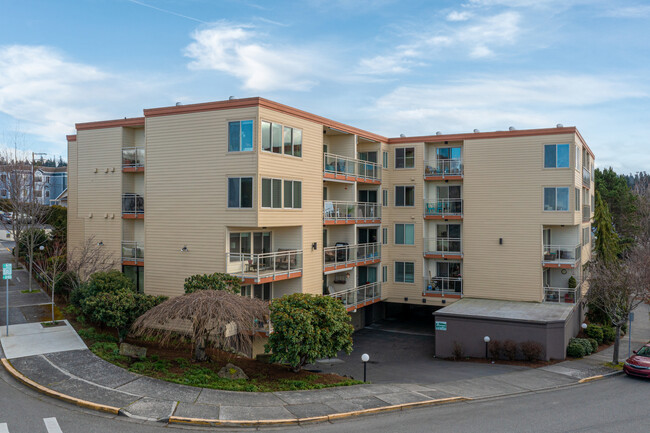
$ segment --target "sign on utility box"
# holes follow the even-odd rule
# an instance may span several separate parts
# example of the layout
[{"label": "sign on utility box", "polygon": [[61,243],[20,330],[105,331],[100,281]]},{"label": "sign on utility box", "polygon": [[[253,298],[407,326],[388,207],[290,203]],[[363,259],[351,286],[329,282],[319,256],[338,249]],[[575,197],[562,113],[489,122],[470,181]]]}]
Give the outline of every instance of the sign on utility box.
[{"label": "sign on utility box", "polygon": [[447,331],[447,322],[440,321],[436,321],[435,324],[435,330]]},{"label": "sign on utility box", "polygon": [[12,279],[12,264],[10,263],[5,263],[2,265],[3,275],[3,279],[8,280],[8,279]]}]

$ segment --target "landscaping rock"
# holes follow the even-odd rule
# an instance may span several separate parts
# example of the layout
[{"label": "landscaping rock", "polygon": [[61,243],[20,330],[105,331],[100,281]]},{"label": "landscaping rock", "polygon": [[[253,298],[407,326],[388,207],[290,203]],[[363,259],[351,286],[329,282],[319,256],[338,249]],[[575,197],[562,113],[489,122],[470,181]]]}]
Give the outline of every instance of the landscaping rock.
[{"label": "landscaping rock", "polygon": [[220,378],[233,379],[231,380],[239,379],[243,379],[247,380],[249,379],[242,369],[230,363],[229,363],[224,367],[217,373]]},{"label": "landscaping rock", "polygon": [[141,359],[146,358],[147,348],[133,345],[126,343],[121,343],[119,349],[120,355],[127,356],[133,358]]}]

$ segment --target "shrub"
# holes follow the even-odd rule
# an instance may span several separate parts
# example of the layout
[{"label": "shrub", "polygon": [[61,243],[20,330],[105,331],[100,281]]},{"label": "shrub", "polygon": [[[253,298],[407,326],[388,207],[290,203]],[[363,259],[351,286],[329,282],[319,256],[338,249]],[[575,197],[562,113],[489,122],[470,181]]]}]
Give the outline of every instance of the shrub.
[{"label": "shrub", "polygon": [[591,338],[596,340],[598,344],[602,344],[604,336],[603,332],[603,328],[599,325],[595,324],[589,324],[587,327],[585,332],[587,336]]},{"label": "shrub", "polygon": [[43,229],[37,228],[29,228],[24,230],[20,233],[18,245],[19,247],[19,256],[24,257],[28,255],[28,247],[30,243],[30,237],[33,236],[33,246],[37,253],[40,245],[46,246],[50,239],[49,235]]},{"label": "shrub", "polygon": [[533,341],[526,341],[519,344],[524,359],[530,362],[531,361],[541,360],[543,352],[543,347],[540,343]]},{"label": "shrub", "polygon": [[592,303],[588,303],[587,308],[588,310],[586,316],[591,323],[606,325],[606,324],[611,323],[611,319],[608,314],[597,305]]},{"label": "shrub", "polygon": [[498,340],[491,340],[488,344],[488,348],[489,354],[491,359],[496,360],[500,358],[501,349],[501,342]]},{"label": "shrub", "polygon": [[455,360],[459,360],[463,358],[464,356],[464,351],[463,347],[461,343],[457,341],[454,341],[453,344],[452,351],[452,355]]},{"label": "shrub", "polygon": [[593,339],[594,338],[590,338],[587,340],[591,343],[592,349],[592,353],[594,353],[596,352],[598,348],[598,344],[597,340]]},{"label": "shrub", "polygon": [[185,279],[184,288],[185,293],[187,294],[195,292],[199,290],[224,290],[236,294],[240,293],[241,282],[240,278],[229,274],[221,273],[216,273],[212,274],[202,274],[193,275]]},{"label": "shrub", "polygon": [[515,360],[517,356],[517,344],[512,340],[506,340],[503,342],[502,351],[505,358],[511,361]]},{"label": "shrub", "polygon": [[106,272],[99,272],[92,274],[87,282],[71,293],[70,302],[77,307],[81,307],[81,303],[83,299],[95,296],[101,293],[117,293],[126,290],[134,292],[135,288],[131,280],[118,270],[114,270]]},{"label": "shrub", "polygon": [[69,299],[71,293],[76,286],[78,281],[77,275],[72,271],[65,271],[58,276],[55,285],[55,293],[62,295],[67,299]]},{"label": "shrub", "polygon": [[605,326],[601,329],[603,329],[603,339],[605,343],[611,343],[615,340],[615,336],[616,332],[615,328],[610,326]]},{"label": "shrub", "polygon": [[568,281],[568,288],[576,288],[577,286],[577,281],[574,276],[571,276]]},{"label": "shrub", "polygon": [[582,356],[586,355],[590,355],[593,351],[593,347],[591,343],[588,339],[580,338],[571,338],[569,342],[570,346],[572,344],[578,344],[582,346],[583,348],[584,353]]},{"label": "shrub", "polygon": [[585,356],[585,350],[583,345],[579,343],[572,340],[571,340],[567,348],[567,356],[575,358],[581,358]]}]

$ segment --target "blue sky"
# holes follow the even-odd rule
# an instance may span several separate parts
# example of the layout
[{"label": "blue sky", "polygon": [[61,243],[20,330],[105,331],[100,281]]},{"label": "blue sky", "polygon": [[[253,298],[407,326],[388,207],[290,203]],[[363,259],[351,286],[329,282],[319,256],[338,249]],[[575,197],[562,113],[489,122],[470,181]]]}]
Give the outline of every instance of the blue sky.
[{"label": "blue sky", "polygon": [[0,145],[12,147],[19,130],[21,148],[66,156],[65,134],[73,133],[76,122],[140,116],[145,108],[227,99],[231,95],[238,97],[261,96],[387,136],[498,130],[551,127],[558,123],[577,126],[596,155],[597,166],[612,166],[619,172],[650,171],[650,3],[643,0],[467,0],[463,1],[323,0],[282,1],[190,0],[23,0],[19,2],[4,0],[0,17]]}]

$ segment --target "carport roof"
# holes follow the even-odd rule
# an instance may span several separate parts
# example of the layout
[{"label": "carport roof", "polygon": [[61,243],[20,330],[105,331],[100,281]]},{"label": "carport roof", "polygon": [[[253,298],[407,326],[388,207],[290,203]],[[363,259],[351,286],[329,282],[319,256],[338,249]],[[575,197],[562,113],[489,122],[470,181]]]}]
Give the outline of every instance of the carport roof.
[{"label": "carport roof", "polygon": [[435,316],[449,316],[466,317],[502,320],[510,320],[530,322],[565,322],[574,306],[573,304],[556,304],[478,299],[464,298],[435,312]]}]

